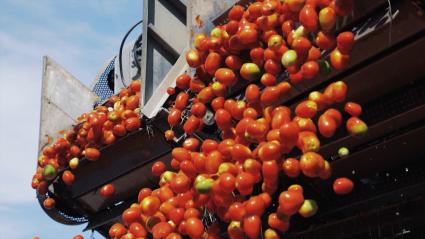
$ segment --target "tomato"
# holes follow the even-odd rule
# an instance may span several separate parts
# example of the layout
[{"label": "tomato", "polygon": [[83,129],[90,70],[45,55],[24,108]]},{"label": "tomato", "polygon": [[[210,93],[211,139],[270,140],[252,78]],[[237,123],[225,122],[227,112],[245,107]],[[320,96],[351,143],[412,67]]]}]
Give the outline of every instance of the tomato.
[{"label": "tomato", "polygon": [[215,120],[217,125],[220,129],[225,130],[229,129],[232,125],[232,119],[231,115],[228,111],[223,109],[220,109],[216,111],[215,116]]},{"label": "tomato", "polygon": [[208,74],[213,75],[214,75],[216,70],[220,67],[222,63],[222,59],[220,55],[218,53],[212,52],[210,53],[209,53],[205,61],[205,69]]},{"label": "tomato", "polygon": [[283,37],[277,34],[275,35],[273,35],[268,38],[268,48],[274,51],[277,51],[284,43]]},{"label": "tomato", "polygon": [[173,178],[170,183],[170,188],[176,193],[183,193],[189,190],[191,185],[191,182],[189,177],[188,177],[184,174],[177,174],[176,177]]},{"label": "tomato", "polygon": [[186,121],[183,126],[183,128],[186,134],[190,135],[194,133],[194,132],[198,130],[201,125],[201,120],[197,117],[195,115],[191,115]]},{"label": "tomato", "polygon": [[333,35],[320,31],[317,35],[315,41],[317,46],[322,49],[325,50],[329,50],[333,49],[336,45],[336,39]]},{"label": "tomato", "polygon": [[139,222],[141,218],[140,219],[141,211],[139,207],[131,207],[127,209],[122,213],[122,219],[125,225],[129,226],[131,223],[135,222]]},{"label": "tomato", "polygon": [[298,212],[303,203],[304,199],[303,195],[300,193],[292,191],[283,191],[279,196],[279,205],[278,212],[288,216],[291,216]]},{"label": "tomato", "polygon": [[225,98],[223,97],[217,97],[213,99],[211,103],[211,106],[215,112],[216,111],[224,107]]},{"label": "tomato", "polygon": [[182,114],[181,110],[180,110],[176,108],[172,108],[169,113],[168,116],[168,122],[171,126],[175,126],[176,125],[180,122],[181,118],[181,112]]},{"label": "tomato", "polygon": [[[161,202],[159,198],[155,196],[146,196],[141,202],[141,206],[140,206],[144,214],[148,216],[152,216],[153,215],[159,210]],[[178,177],[177,175],[176,178]]]},{"label": "tomato", "polygon": [[182,236],[180,234],[173,232],[169,234],[165,239],[182,239]]},{"label": "tomato", "polygon": [[77,235],[72,238],[74,239],[83,239],[85,238],[81,235]]},{"label": "tomato", "polygon": [[263,200],[260,196],[253,196],[248,200],[246,201],[244,206],[246,211],[246,215],[255,215],[260,216],[262,215],[264,211],[266,206],[264,201]]},{"label": "tomato", "polygon": [[277,75],[281,72],[281,65],[278,61],[271,59],[265,61],[264,66],[263,66],[266,72],[276,76]]},{"label": "tomato", "polygon": [[238,35],[242,44],[248,44],[256,42],[258,40],[259,34],[257,30],[254,27],[250,26],[246,26],[244,27],[238,31],[237,35]]},{"label": "tomato", "polygon": [[230,112],[233,118],[237,120],[241,120],[243,117],[243,112],[244,112],[246,108],[246,104],[245,101],[237,101],[235,105],[231,110],[231,112]]},{"label": "tomato", "polygon": [[261,229],[261,218],[257,215],[253,215],[251,216],[245,217],[243,221],[243,230],[247,237],[251,239],[255,239],[259,238],[260,233]]},{"label": "tomato", "polygon": [[62,175],[62,179],[65,184],[68,185],[72,185],[75,179],[75,178],[74,174],[70,171],[69,170],[65,170]]},{"label": "tomato", "polygon": [[227,67],[231,69],[236,71],[240,69],[243,63],[242,59],[236,55],[230,55],[225,58],[225,63]]},{"label": "tomato", "polygon": [[120,223],[114,223],[110,228],[108,233],[110,238],[120,238],[127,233],[127,229]]},{"label": "tomato", "polygon": [[195,35],[194,40],[194,44],[195,48],[198,48],[196,49],[203,51],[201,50],[206,50],[206,49],[202,47],[202,42],[207,39],[207,38],[206,34],[202,33],[199,33]]},{"label": "tomato", "polygon": [[298,57],[298,53],[294,50],[288,50],[282,55],[281,60],[282,65],[283,65],[288,69],[290,67],[295,65],[297,61]]},{"label": "tomato", "polygon": [[249,118],[254,119],[254,120],[258,118],[258,113],[254,108],[250,107],[248,108],[246,108],[243,113],[243,118]]},{"label": "tomato", "polygon": [[[317,62],[315,61],[309,61],[305,63],[301,66],[301,72],[303,76],[303,78],[308,80],[312,79],[318,75],[319,71],[319,66]],[[310,50],[310,52],[312,48],[313,49],[312,47]]]},{"label": "tomato", "polygon": [[349,56],[341,53],[338,49],[339,48],[337,48],[333,50],[330,55],[330,59],[332,67],[333,67],[337,70],[342,70],[348,67],[349,60]]},{"label": "tomato", "polygon": [[191,111],[192,114],[199,118],[203,118],[206,112],[206,108],[205,104],[201,103],[202,102],[198,102],[194,104],[193,104],[190,111]]},{"label": "tomato", "polygon": [[189,66],[192,67],[196,67],[200,65],[202,60],[201,58],[202,58],[199,52],[195,49],[190,49],[190,50],[186,52],[186,60]]},{"label": "tomato", "polygon": [[172,130],[166,130],[164,134],[165,137],[167,141],[170,141],[174,139],[175,135],[174,131]]},{"label": "tomato", "polygon": [[283,172],[289,177],[294,178],[298,177],[301,171],[300,164],[298,160],[294,158],[288,158],[283,161],[282,166]]},{"label": "tomato", "polygon": [[214,150],[208,154],[205,163],[205,168],[206,172],[210,174],[216,174],[220,165],[223,161],[221,153],[217,150]]},{"label": "tomato", "polygon": [[277,232],[274,230],[270,228],[269,228],[265,230],[264,235],[264,239],[280,239],[280,238]]},{"label": "tomato", "polygon": [[236,178],[236,188],[240,191],[244,191],[252,187],[254,183],[254,178],[252,175],[252,174],[246,172],[242,172],[238,174]]},{"label": "tomato", "polygon": [[328,161],[324,160],[324,166],[320,172],[319,173],[319,177],[324,180],[325,180],[329,179],[332,175],[332,169],[330,163]]},{"label": "tomato", "polygon": [[298,135],[300,131],[300,130],[297,123],[293,122],[289,122],[284,124],[279,128],[279,134],[282,141],[283,142],[284,142],[291,145],[295,145],[298,139]]},{"label": "tomato", "polygon": [[325,168],[325,161],[321,155],[317,153],[313,152],[307,152],[302,155],[300,159],[300,167],[305,176],[311,177],[315,177],[319,176],[320,172]]},{"label": "tomato", "polygon": [[334,181],[333,185],[333,189],[336,194],[341,195],[349,194],[353,190],[354,184],[350,179],[343,177],[344,178],[339,178]]},{"label": "tomato", "polygon": [[200,78],[196,76],[192,78],[191,79],[189,86],[189,90],[195,93],[198,93],[207,86],[205,84]]},{"label": "tomato", "polygon": [[308,53],[312,46],[311,42],[306,38],[304,37],[299,37],[293,41],[292,45],[293,51],[294,49],[298,56],[307,56]]},{"label": "tomato", "polygon": [[322,8],[319,13],[319,22],[322,30],[327,32],[331,31],[334,27],[337,19],[336,14],[333,8],[329,7],[324,7],[326,8]]},{"label": "tomato", "polygon": [[262,92],[260,98],[261,103],[266,106],[272,105],[278,102],[279,99],[281,94],[280,88],[279,88],[276,86],[268,86],[270,87],[266,87]]},{"label": "tomato", "polygon": [[98,149],[94,148],[87,148],[83,151],[85,152],[85,157],[90,161],[97,161],[95,160],[99,159],[100,155],[100,151]]},{"label": "tomato", "polygon": [[325,114],[323,114],[319,117],[318,124],[319,132],[323,137],[328,138],[332,137],[335,133],[337,128],[337,125],[335,121],[332,117]]},{"label": "tomato", "polygon": [[359,136],[363,135],[367,132],[368,128],[367,124],[363,121],[357,117],[355,117],[353,116],[347,120],[346,125],[347,130],[351,135],[355,136]]},{"label": "tomato", "polygon": [[138,196],[138,201],[139,203],[146,197],[150,195],[151,195],[152,191],[151,189],[147,188],[143,188],[139,191]]},{"label": "tomato", "polygon": [[136,238],[145,237],[147,236],[147,232],[144,226],[141,224],[137,222],[134,222],[130,224],[129,228],[129,232],[133,234]]},{"label": "tomato", "polygon": [[257,102],[259,100],[260,96],[260,90],[258,86],[254,84],[251,84],[247,86],[245,92],[245,96],[248,102]]},{"label": "tomato", "polygon": [[313,101],[307,100],[298,104],[295,110],[296,115],[303,118],[313,118],[317,112],[318,108],[316,103]]},{"label": "tomato", "polygon": [[245,8],[239,5],[234,5],[230,10],[228,14],[228,18],[231,20],[239,21],[242,17],[244,13]]},{"label": "tomato", "polygon": [[175,108],[180,110],[184,110],[186,107],[189,99],[189,95],[185,92],[180,92],[177,96],[175,102]]},{"label": "tomato", "polygon": [[316,214],[318,210],[318,207],[316,201],[310,199],[306,199],[301,207],[298,212],[301,216],[307,218],[312,216]]},{"label": "tomato", "polygon": [[189,151],[186,149],[182,147],[177,147],[173,149],[171,153],[172,153],[172,157],[181,162],[185,160],[191,160],[191,156]]},{"label": "tomato", "polygon": [[342,121],[342,115],[338,110],[333,108],[330,108],[326,110],[323,114],[324,115],[329,116],[334,120],[335,120],[337,127],[339,127],[341,125]]},{"label": "tomato", "polygon": [[259,147],[258,155],[260,160],[262,161],[279,160],[281,155],[280,146],[278,143],[272,142],[268,142]]},{"label": "tomato", "polygon": [[318,16],[315,8],[310,6],[306,5],[301,10],[299,14],[299,20],[300,22],[308,32],[313,32],[317,31],[318,25]]},{"label": "tomato", "polygon": [[55,201],[53,198],[48,198],[43,201],[43,205],[45,209],[49,210],[53,209],[53,206],[54,208],[56,202]]},{"label": "tomato", "polygon": [[124,123],[125,123],[125,127],[127,131],[131,132],[136,130],[140,128],[141,124],[139,117],[132,117],[127,119],[126,119]]},{"label": "tomato", "polygon": [[152,229],[152,234],[154,238],[159,239],[164,239],[173,231],[173,227],[167,222],[160,222],[156,224],[155,224]]},{"label": "tomato", "polygon": [[237,80],[237,78],[235,74],[231,69],[227,68],[219,68],[215,73],[216,80],[224,85],[229,87],[235,84]]},{"label": "tomato", "polygon": [[347,102],[344,107],[344,111],[352,116],[357,117],[361,115],[362,113],[362,109],[361,105],[358,104],[353,102]]},{"label": "tomato", "polygon": [[152,166],[152,173],[156,176],[160,176],[165,170],[165,164],[163,162],[159,161],[155,162]]},{"label": "tomato", "polygon": [[236,34],[239,28],[239,22],[234,20],[230,20],[225,26],[225,30],[229,36],[232,36]]},{"label": "tomato", "polygon": [[186,221],[186,227],[185,225],[186,230],[185,230],[188,235],[193,239],[201,238],[201,237],[204,233],[204,226],[201,220],[197,218],[193,217],[192,218],[188,218]]},{"label": "tomato", "polygon": [[210,102],[215,96],[215,94],[214,90],[212,86],[208,86],[200,90],[197,96],[197,99],[200,101],[196,103],[201,103],[205,104]]},{"label": "tomato", "polygon": [[278,217],[277,213],[271,213],[268,217],[268,225],[272,228],[277,230],[281,232],[286,232],[289,228],[289,221],[287,220],[282,220]]},{"label": "tomato", "polygon": [[219,179],[219,184],[221,188],[222,191],[226,193],[232,193],[235,188],[235,182],[236,180],[234,176],[230,173],[224,173],[220,175],[218,181]]},{"label": "tomato", "polygon": [[276,161],[277,160],[271,160],[263,162],[262,167],[262,172],[263,178],[265,182],[270,182],[274,183],[278,180],[279,172],[279,167]]},{"label": "tomato", "polygon": [[241,68],[240,70],[240,74],[243,79],[250,81],[254,81],[260,78],[261,74],[261,71],[258,65],[254,63],[244,63]]}]

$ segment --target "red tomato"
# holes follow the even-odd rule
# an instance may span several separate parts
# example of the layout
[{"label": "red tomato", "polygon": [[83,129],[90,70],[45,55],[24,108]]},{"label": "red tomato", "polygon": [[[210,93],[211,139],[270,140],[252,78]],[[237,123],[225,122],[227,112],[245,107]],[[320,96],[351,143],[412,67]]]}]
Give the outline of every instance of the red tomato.
[{"label": "red tomato", "polygon": [[308,100],[306,100],[298,104],[295,110],[296,115],[303,118],[313,118],[317,112],[318,108],[316,102]]},{"label": "red tomato", "polygon": [[129,232],[133,234],[136,238],[145,237],[147,236],[147,232],[143,225],[137,222],[132,222],[134,223],[131,223],[129,228]]},{"label": "red tomato", "polygon": [[189,95],[185,92],[180,92],[177,96],[175,102],[175,108],[180,110],[184,110],[186,107],[189,99]]},{"label": "red tomato", "polygon": [[336,40],[335,37],[327,33],[320,31],[317,35],[315,41],[317,46],[322,49],[325,50],[330,50],[334,48],[336,44]]},{"label": "red tomato", "polygon": [[325,162],[322,156],[321,155],[314,152],[307,152],[302,155],[300,159],[300,167],[305,176],[312,177],[317,177],[324,168],[325,166]]},{"label": "red tomato", "polygon": [[231,69],[237,71],[240,69],[243,63],[242,59],[239,57],[235,55],[230,55],[226,57],[225,62],[226,66]]},{"label": "red tomato", "polygon": [[301,171],[300,164],[298,160],[294,158],[288,158],[283,161],[282,166],[283,172],[289,177],[294,178],[298,177]]},{"label": "red tomato", "polygon": [[323,115],[325,115],[329,116],[335,120],[337,127],[339,127],[341,125],[342,121],[342,116],[340,112],[336,109],[332,108],[329,108],[329,109],[325,111]]},{"label": "red tomato", "polygon": [[115,193],[115,188],[113,184],[107,184],[103,186],[102,187],[100,191],[101,196],[105,198],[107,198],[113,196]]},{"label": "red tomato", "polygon": [[70,171],[69,170],[65,170],[62,175],[62,179],[65,184],[68,185],[72,185],[75,179],[75,178],[74,174]]},{"label": "red tomato", "polygon": [[52,198],[48,198],[44,200],[43,203],[44,208],[48,210],[52,209],[55,205],[55,200]]},{"label": "red tomato", "polygon": [[201,56],[199,52],[195,49],[190,49],[186,54],[186,60],[189,66],[191,67],[195,67],[199,66],[202,62]]},{"label": "red tomato", "polygon": [[172,150],[172,157],[181,162],[185,160],[191,160],[191,156],[190,152],[186,149],[182,147],[177,147]]},{"label": "red tomato", "polygon": [[352,117],[347,120],[346,125],[347,130],[351,135],[358,136],[364,135],[367,132],[368,128],[367,124],[363,121],[357,117]]},{"label": "red tomato", "polygon": [[283,191],[279,196],[279,206],[278,210],[279,212],[285,214],[283,215],[291,216],[298,212],[298,211],[301,207],[304,201],[304,198],[302,194],[297,192],[291,191]]},{"label": "red tomato", "polygon": [[260,90],[258,86],[254,84],[251,84],[246,87],[245,96],[248,102],[257,102],[259,100],[260,96]]},{"label": "red tomato", "polygon": [[81,235],[77,235],[72,238],[74,239],[83,239],[85,238]]},{"label": "red tomato", "polygon": [[187,219],[186,222],[185,230],[188,235],[193,239],[201,238],[205,231],[204,226],[201,220],[197,218],[192,217]]},{"label": "red tomato", "polygon": [[180,122],[181,118],[181,112],[182,114],[181,110],[180,110],[176,108],[172,108],[169,113],[168,118],[168,122],[171,126],[175,126],[176,125]]},{"label": "red tomato", "polygon": [[211,106],[215,112],[216,111],[224,107],[225,98],[223,97],[217,97],[213,99],[211,103]]},{"label": "red tomato", "polygon": [[226,86],[231,86],[235,84],[237,80],[237,78],[235,74],[231,69],[227,68],[219,68],[215,73],[216,80]]},{"label": "red tomato", "polygon": [[110,228],[108,233],[110,238],[120,238],[127,233],[127,229],[120,223],[114,223]]},{"label": "red tomato", "polygon": [[122,219],[125,225],[129,226],[130,224],[134,222],[138,222],[141,220],[140,215],[141,215],[141,211],[139,207],[131,207],[127,209],[122,213]]},{"label": "red tomato", "polygon": [[333,185],[333,189],[336,194],[341,195],[350,194],[353,189],[354,185],[352,181],[350,179],[343,177],[344,178],[339,178],[334,181]]},{"label": "red tomato", "polygon": [[[312,79],[318,75],[319,71],[319,66],[317,62],[315,61],[309,61],[305,63],[301,66],[301,71],[303,75],[303,79],[304,78],[308,80]],[[312,48],[313,49],[312,47],[310,50],[310,52]]]},{"label": "red tomato", "polygon": [[186,121],[183,126],[183,128],[186,134],[191,135],[198,130],[201,125],[201,120],[197,117],[195,115],[191,115]]},{"label": "red tomato", "polygon": [[300,12],[299,15],[299,20],[300,22],[308,32],[316,32],[318,27],[318,16],[315,8],[307,5],[308,6],[303,7]]},{"label": "red tomato", "polygon": [[[153,215],[159,210],[161,202],[159,198],[156,196],[147,196],[147,197],[143,199],[140,205],[143,212],[144,215],[151,216]],[[134,207],[138,210],[140,210],[139,207]],[[139,214],[139,219],[140,217],[140,212]]]},{"label": "red tomato", "polygon": [[266,87],[262,92],[260,98],[261,103],[266,106],[272,105],[278,102],[279,98],[280,98],[281,92],[279,88],[275,86],[268,86],[270,87]]},{"label": "red tomato", "polygon": [[152,234],[154,238],[160,239],[164,239],[173,231],[173,227],[167,222],[160,222],[156,224],[155,224],[152,229]]},{"label": "red tomato", "polygon": [[347,102],[344,107],[344,111],[352,116],[357,117],[361,115],[362,113],[362,109],[361,105],[358,104],[353,102]]},{"label": "red tomato", "polygon": [[183,193],[189,190],[191,185],[190,182],[191,184],[190,178],[189,178],[184,174],[177,174],[176,177],[173,178],[170,183],[170,188],[176,193]]},{"label": "red tomato", "polygon": [[170,141],[174,139],[175,135],[173,130],[166,130],[164,134],[165,137],[167,141]]},{"label": "red tomato", "polygon": [[264,201],[263,200],[260,196],[254,196],[252,197],[246,201],[244,206],[246,211],[246,215],[253,215],[262,216],[266,206]]},{"label": "red tomato", "polygon": [[232,20],[239,21],[242,17],[244,13],[245,8],[239,5],[234,5],[231,9],[228,14],[229,19]]},{"label": "red tomato", "polygon": [[287,144],[295,145],[298,139],[298,135],[300,131],[300,130],[297,123],[293,122],[289,122],[284,124],[279,128],[279,134],[282,142],[287,142]]},{"label": "red tomato", "polygon": [[228,111],[223,109],[220,109],[216,111],[215,116],[215,120],[217,124],[217,125],[220,129],[225,130],[230,129],[230,128],[232,125],[232,119],[231,115]]},{"label": "red tomato", "polygon": [[277,213],[271,213],[268,217],[268,224],[270,227],[275,229],[281,232],[286,232],[289,228],[289,221],[287,220],[282,220],[278,217]]},{"label": "red tomato", "polygon": [[236,180],[234,176],[230,173],[224,173],[219,176],[219,183],[222,191],[226,193],[232,193],[235,188],[235,184]]},{"label": "red tomato", "polygon": [[266,72],[271,74],[273,75],[277,75],[281,72],[282,68],[281,67],[281,63],[277,61],[272,59],[269,59],[265,61],[264,66],[263,66]]},{"label": "red tomato", "polygon": [[332,117],[325,114],[323,114],[319,117],[318,121],[318,125],[319,131],[322,136],[326,138],[330,138],[331,137],[335,134],[337,127],[337,125],[335,121]]},{"label": "red tomato", "polygon": [[337,48],[331,52],[330,57],[331,65],[337,70],[343,70],[348,67],[349,61],[349,55],[342,54]]},{"label": "red tomato", "polygon": [[206,172],[210,174],[216,174],[220,165],[223,161],[221,153],[217,150],[213,150],[215,151],[210,152],[207,156],[205,164],[205,168]]},{"label": "red tomato", "polygon": [[261,229],[261,218],[257,215],[253,215],[251,216],[245,217],[243,221],[243,230],[247,237],[251,239],[255,239],[259,238],[260,233]]},{"label": "red tomato", "polygon": [[162,161],[159,161],[155,162],[152,166],[152,173],[156,176],[160,176],[165,170],[165,165]]},{"label": "red tomato", "polygon": [[83,151],[85,152],[85,156],[88,160],[93,161],[97,161],[95,160],[99,159],[100,155],[100,151],[98,149],[94,148],[87,148]]},{"label": "red tomato", "polygon": [[179,89],[184,90],[188,89],[189,87],[189,85],[191,78],[190,76],[186,74],[181,74],[183,75],[178,76],[176,80],[176,85]]},{"label": "red tomato", "polygon": [[298,56],[307,56],[308,53],[312,46],[311,42],[306,38],[304,37],[300,37],[296,39],[295,39],[292,44],[292,47],[296,52]]}]

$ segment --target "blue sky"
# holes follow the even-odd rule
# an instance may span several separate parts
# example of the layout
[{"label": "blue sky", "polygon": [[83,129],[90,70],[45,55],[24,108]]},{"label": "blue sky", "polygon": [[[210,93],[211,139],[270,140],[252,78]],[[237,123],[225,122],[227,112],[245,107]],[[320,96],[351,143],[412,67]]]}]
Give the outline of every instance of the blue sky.
[{"label": "blue sky", "polygon": [[[117,52],[123,36],[132,25],[142,18],[142,0],[36,0],[0,0],[0,164],[0,238],[20,239],[38,236],[43,239],[56,238],[71,238],[82,231],[83,226],[67,226],[57,223],[45,215],[35,199],[35,193],[30,187],[30,181],[35,169],[38,141],[42,62],[42,55],[48,55],[87,85],[91,84],[102,65]],[[84,233],[85,238],[89,238],[90,233]]]}]

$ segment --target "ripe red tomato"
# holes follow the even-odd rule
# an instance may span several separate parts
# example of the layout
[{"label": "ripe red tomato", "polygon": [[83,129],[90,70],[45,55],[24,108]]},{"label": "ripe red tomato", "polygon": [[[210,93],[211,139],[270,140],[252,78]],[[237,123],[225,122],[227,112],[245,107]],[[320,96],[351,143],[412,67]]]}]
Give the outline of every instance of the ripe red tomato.
[{"label": "ripe red tomato", "polygon": [[299,20],[300,22],[308,32],[313,32],[317,31],[318,25],[318,16],[315,7],[312,7],[308,5],[304,7],[303,7],[300,12],[299,15]]},{"label": "ripe red tomato", "polygon": [[362,109],[361,105],[358,104],[353,102],[347,102],[344,107],[344,111],[352,116],[357,117],[361,115],[362,113]]},{"label": "ripe red tomato", "polygon": [[251,239],[255,239],[259,238],[260,233],[261,229],[261,218],[257,215],[253,215],[251,216],[245,217],[243,221],[243,230],[247,237]]},{"label": "ripe red tomato", "polygon": [[322,114],[319,118],[318,122],[318,126],[320,134],[324,137],[328,138],[332,137],[335,133],[337,128],[337,125],[335,121],[332,117],[325,114]]},{"label": "ripe red tomato", "polygon": [[304,198],[302,194],[297,192],[291,191],[283,191],[279,196],[279,205],[278,212],[283,214],[289,216],[293,215],[298,212],[304,201]]},{"label": "ripe red tomato", "polygon": [[298,177],[301,171],[300,164],[298,160],[294,158],[288,158],[283,161],[282,166],[283,172],[289,177],[294,178]]},{"label": "ripe red tomato", "polygon": [[235,184],[236,180],[234,176],[230,173],[224,173],[219,176],[219,183],[222,191],[226,193],[232,193],[235,188]]},{"label": "ripe red tomato", "polygon": [[343,54],[337,49],[339,48],[336,48],[331,52],[330,57],[331,65],[337,70],[343,70],[347,68],[349,63],[349,55]]},{"label": "ripe red tomato", "polygon": [[190,152],[186,149],[182,147],[177,147],[172,150],[172,157],[176,159],[177,161],[181,162],[185,160],[191,160],[191,156]]},{"label": "ripe red tomato", "polygon": [[243,63],[242,59],[239,56],[235,55],[230,55],[226,57],[225,62],[226,66],[231,69],[237,71],[240,69]]},{"label": "ripe red tomato", "polygon": [[339,127],[341,125],[342,121],[342,115],[338,110],[333,108],[330,108],[324,112],[323,115],[325,115],[329,116],[334,120],[335,120],[337,127]]},{"label": "ripe red tomato", "polygon": [[320,31],[317,35],[315,40],[318,47],[324,50],[329,50],[333,49],[336,45],[336,41],[335,37],[327,33]]},{"label": "ripe red tomato", "polygon": [[215,112],[219,109],[223,108],[224,106],[225,98],[223,97],[217,97],[213,99],[211,103],[211,106]]},{"label": "ripe red tomato", "polygon": [[201,125],[201,119],[200,119],[194,115],[191,115],[186,121],[183,126],[183,128],[186,134],[191,135],[199,129]]},{"label": "ripe red tomato", "polygon": [[242,17],[244,13],[245,8],[239,5],[234,5],[231,9],[228,14],[229,19],[232,20],[239,21]]},{"label": "ripe red tomato", "polygon": [[147,236],[147,232],[144,226],[141,224],[137,222],[132,222],[134,223],[131,223],[129,228],[129,232],[133,234],[136,238],[145,237]]},{"label": "ripe red tomato", "polygon": [[197,218],[194,217],[186,219],[186,223],[185,230],[188,235],[193,239],[200,238],[204,234],[205,230],[204,226],[201,220]]},{"label": "ripe red tomato", "polygon": [[120,238],[126,234],[127,233],[127,229],[120,223],[114,223],[110,228],[108,233],[110,238]]},{"label": "ripe red tomato", "polygon": [[95,160],[99,159],[100,155],[100,151],[98,149],[94,148],[87,148],[83,151],[85,152],[85,156],[88,160],[93,161],[97,161]]},{"label": "ripe red tomato", "polygon": [[165,171],[165,167],[166,167],[164,163],[162,161],[159,161],[155,162],[152,166],[152,172],[155,176],[159,176]]},{"label": "ripe red tomato", "polygon": [[320,172],[325,168],[325,162],[323,158],[320,154],[313,152],[307,152],[302,155],[300,159],[300,165],[301,169],[304,174],[305,175],[309,177],[315,177],[319,176]]},{"label": "ripe red tomato", "polygon": [[172,130],[166,130],[164,134],[165,137],[167,141],[170,141],[174,139],[175,135],[174,131]]},{"label": "ripe red tomato", "polygon": [[339,195],[343,195],[351,193],[352,189],[353,191],[354,184],[350,179],[343,177],[344,178],[339,178],[334,181],[333,188],[334,192]]},{"label": "ripe red tomato", "polygon": [[183,75],[178,76],[176,80],[176,85],[179,89],[184,90],[188,89],[189,87],[189,85],[191,78],[190,76],[186,74],[181,74]]},{"label": "ripe red tomato", "polygon": [[127,131],[131,132],[136,130],[140,128],[141,124],[139,117],[131,117],[125,120],[125,127]]},{"label": "ripe red tomato", "polygon": [[263,66],[266,72],[271,74],[273,75],[277,75],[281,72],[282,68],[281,67],[281,63],[277,61],[272,59],[269,59],[265,61],[264,66]]},{"label": "ripe red tomato", "polygon": [[195,49],[190,49],[190,50],[186,52],[186,60],[189,66],[194,67],[195,67],[199,66],[202,62],[202,57],[200,53]]},{"label": "ripe red tomato", "polygon": [[206,172],[210,174],[216,174],[220,165],[223,161],[221,153],[217,150],[213,150],[215,151],[210,152],[207,156],[205,164],[205,168]]},{"label": "ripe red tomato", "polygon": [[55,205],[55,200],[52,198],[48,198],[44,200],[43,203],[44,208],[48,210],[52,209]]},{"label": "ripe red tomato", "polygon": [[191,183],[190,178],[189,178],[184,174],[177,174],[176,177],[173,178],[170,183],[170,188],[176,193],[183,193],[189,190],[191,185],[189,184]]},{"label": "ripe red tomato", "polygon": [[81,235],[77,235],[72,238],[74,239],[83,239],[85,238]]},{"label": "ripe red tomato", "polygon": [[287,220],[282,220],[278,217],[277,213],[271,213],[268,217],[268,224],[270,227],[275,229],[281,232],[286,232],[289,228],[289,221]]},{"label": "ripe red tomato", "polygon": [[189,96],[186,92],[180,92],[177,96],[175,102],[175,108],[180,110],[184,110],[186,107],[188,102]]},{"label": "ripe red tomato", "polygon": [[298,104],[295,110],[296,115],[303,118],[313,118],[317,112],[318,108],[316,102],[310,100],[306,100]]},{"label": "ripe red tomato", "polygon": [[65,184],[68,185],[72,185],[75,179],[75,178],[74,174],[70,171],[69,170],[65,170],[62,175],[62,179]]},{"label": "ripe red tomato", "polygon": [[163,239],[164,239],[173,231],[173,227],[167,222],[158,222],[160,223],[155,224],[152,229],[152,234],[154,238]]},{"label": "ripe red tomato", "polygon": [[141,220],[140,215],[141,215],[141,211],[139,207],[131,207],[127,209],[122,213],[122,219],[125,225],[129,226],[130,224],[134,222],[138,222]]},{"label": "ripe red tomato", "polygon": [[182,114],[181,110],[180,110],[176,108],[172,108],[169,113],[168,116],[168,124],[169,122],[170,126],[174,126],[178,124],[180,122],[181,118],[181,112]]},{"label": "ripe red tomato", "polygon": [[257,102],[259,100],[260,94],[260,90],[258,86],[254,84],[251,84],[246,87],[245,96],[248,102]]},{"label": "ripe red tomato", "polygon": [[230,129],[230,128],[232,125],[232,119],[231,115],[227,110],[223,109],[220,109],[216,111],[215,116],[215,120],[217,125],[220,129],[225,130]]},{"label": "ripe red tomato", "polygon": [[218,53],[212,52],[210,53],[209,53],[205,61],[205,69],[210,75],[214,76],[214,75],[216,71],[221,65],[221,61],[222,61],[221,57]]},{"label": "ripe red tomato", "polygon": [[113,184],[107,184],[101,187],[103,188],[100,189],[100,193],[102,197],[106,198],[110,197],[115,194],[115,188]]},{"label": "ripe red tomato", "polygon": [[237,80],[237,78],[235,74],[231,69],[227,68],[219,68],[215,73],[216,80],[226,86],[231,86],[235,84]]},{"label": "ripe red tomato", "polygon": [[[302,65],[301,68],[301,72],[304,78],[308,80],[312,79],[318,75],[319,71],[319,66],[317,62],[315,61],[308,61]],[[312,47],[310,50],[310,52],[312,48],[313,49]]]}]

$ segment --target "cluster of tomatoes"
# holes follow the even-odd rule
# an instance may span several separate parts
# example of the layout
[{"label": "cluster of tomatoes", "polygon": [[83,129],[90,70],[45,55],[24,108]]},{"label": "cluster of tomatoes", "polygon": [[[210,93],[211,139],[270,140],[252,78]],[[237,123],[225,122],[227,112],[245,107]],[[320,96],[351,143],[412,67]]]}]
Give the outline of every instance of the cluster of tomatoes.
[{"label": "cluster of tomatoes", "polygon": [[[106,145],[112,144],[119,138],[125,135],[129,132],[139,129],[141,125],[139,104],[140,94],[140,81],[133,81],[128,87],[121,90],[118,95],[111,96],[106,103],[95,108],[92,112],[81,115],[78,119],[78,123],[73,129],[63,132],[63,137],[57,139],[55,143],[49,145],[43,148],[42,152],[38,159],[38,164],[35,175],[33,176],[31,186],[38,191],[39,195],[46,195],[48,184],[61,172],[61,180],[67,185],[72,185],[75,179],[75,175],[71,172],[78,167],[80,158],[84,157],[91,161],[96,161],[100,156],[100,148]],[[114,193],[114,189],[112,185],[105,185],[101,191],[102,196],[110,196]],[[50,209],[54,207],[56,201],[52,198],[46,198],[43,204],[46,209]]]},{"label": "cluster of tomatoes", "polygon": [[[194,48],[186,52],[186,59],[195,74],[182,74],[176,80],[176,88],[169,88],[168,93],[175,96],[175,102],[169,110],[168,121],[171,128],[164,133],[167,140],[175,140],[175,127],[181,127],[188,136],[181,147],[177,147],[172,150],[171,166],[175,171],[166,171],[166,165],[159,161],[152,165],[152,173],[160,178],[158,189],[142,188],[139,193],[138,201],[122,213],[123,224],[117,223],[110,228],[109,237],[122,239],[143,238],[150,234],[157,239],[174,239],[186,236],[193,238],[221,238],[220,226],[217,222],[206,227],[202,220],[205,211],[215,214],[220,222],[227,223],[227,234],[231,239],[246,238],[259,238],[264,226],[263,238],[275,239],[288,230],[291,216],[298,214],[304,217],[312,217],[319,209],[314,199],[305,199],[302,186],[294,184],[283,190],[278,186],[283,177],[296,178],[302,175],[312,178],[329,179],[332,173],[331,164],[318,153],[320,146],[320,138],[331,138],[343,123],[343,114],[335,107],[346,101],[347,85],[341,81],[331,83],[322,92],[314,91],[293,109],[282,105],[280,101],[291,90],[291,86],[305,80],[312,80],[322,72],[326,72],[333,68],[341,71],[347,66],[350,52],[354,42],[354,35],[348,31],[333,36],[337,17],[349,14],[353,7],[353,0],[265,0],[252,3],[246,8],[236,5],[229,11],[227,24],[213,28],[209,37],[202,33],[195,35]],[[344,127],[352,135],[363,135],[367,130],[367,126],[359,117],[362,112],[361,106],[353,102],[346,102],[343,110],[349,117]],[[202,129],[207,112],[213,112],[215,124],[221,132],[221,140],[206,139],[202,142],[192,135]],[[334,181],[333,189],[336,194],[342,195],[350,193],[354,186],[349,178],[339,178]],[[237,85],[245,87],[245,93],[237,99],[228,96]],[[299,151],[301,156],[297,158],[287,157],[289,153]],[[341,147],[340,156],[347,156],[348,150]]]}]

